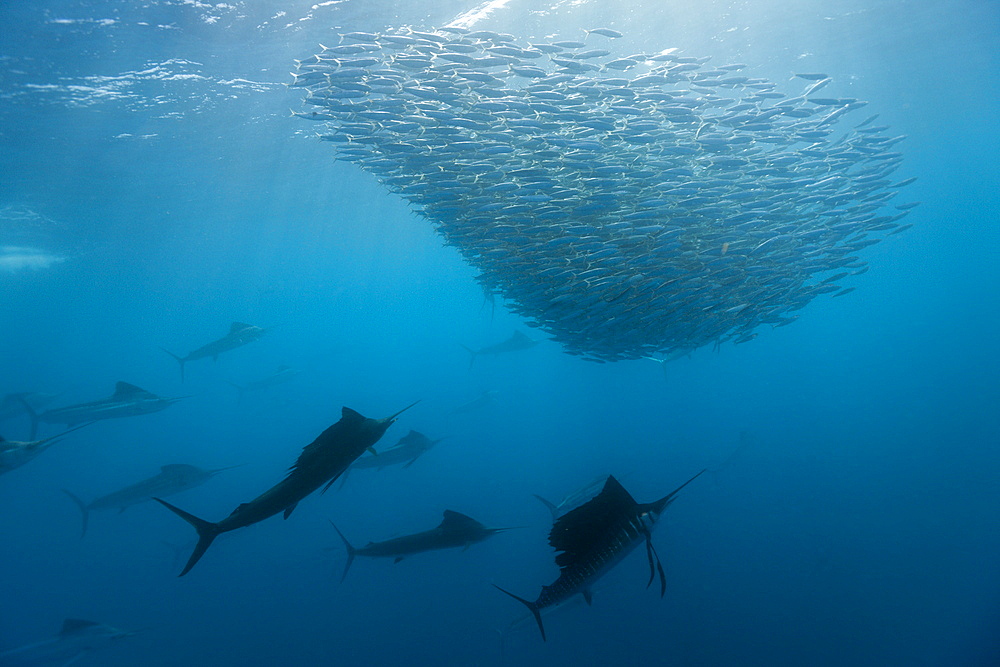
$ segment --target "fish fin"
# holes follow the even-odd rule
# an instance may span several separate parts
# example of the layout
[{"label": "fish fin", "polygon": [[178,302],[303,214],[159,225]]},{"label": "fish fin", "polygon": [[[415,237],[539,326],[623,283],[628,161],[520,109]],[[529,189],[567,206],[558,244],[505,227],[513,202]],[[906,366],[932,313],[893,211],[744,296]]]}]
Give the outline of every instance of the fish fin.
[{"label": "fish fin", "polygon": [[654,563],[653,547],[651,541],[650,536],[647,532],[646,537],[646,548],[650,571],[649,581],[647,583],[647,590],[653,582],[656,574]]},{"label": "fish fin", "polygon": [[150,392],[137,386],[123,381],[118,381],[115,386],[114,396],[127,396],[141,393],[146,394]]},{"label": "fish fin", "polygon": [[[298,503],[295,503],[285,509],[283,513],[283,518],[286,519],[290,516],[297,506]],[[329,486],[327,484],[327,489]]]},{"label": "fish fin", "polygon": [[[341,482],[339,486],[338,485],[338,490],[343,488],[346,483],[349,474],[351,469],[350,465],[340,476]],[[329,489],[329,483],[327,487]]]},{"label": "fish fin", "polygon": [[366,450],[374,456],[378,456],[378,452],[375,450],[373,446],[369,446]]},{"label": "fish fin", "polygon": [[230,333],[232,334],[252,327],[253,326],[246,323],[240,322],[234,322],[231,324]]},{"label": "fish fin", "polygon": [[181,379],[182,383],[184,382],[184,377],[185,359],[161,347],[160,349],[172,357],[179,363]]},{"label": "fish fin", "polygon": [[403,469],[408,468],[415,462],[416,462],[419,457],[420,459],[420,455],[418,455],[402,466]]},{"label": "fish fin", "polygon": [[539,608],[536,603],[527,600],[515,595],[512,593],[493,584],[497,589],[523,604],[530,610],[534,617],[539,628],[543,641],[547,641]]},{"label": "fish fin", "polygon": [[558,517],[558,510],[557,506],[552,503],[544,498],[538,495],[533,494],[534,499],[535,498],[545,505],[549,510],[551,514],[554,522]]},{"label": "fish fin", "polygon": [[189,572],[202,556],[220,532],[218,524],[203,520],[168,503],[159,498],[152,498],[185,520],[196,529],[199,539],[187,563],[182,571],[178,576],[183,576]]},{"label": "fish fin", "polygon": [[345,406],[342,409],[342,420],[353,421],[362,421],[366,418],[356,411]]},{"label": "fish fin", "polygon": [[661,598],[665,595],[666,587],[665,572],[660,559],[650,539],[649,542],[650,548],[655,558],[656,566],[659,575],[661,586]]},{"label": "fish fin", "polygon": [[82,528],[80,537],[83,539],[87,532],[89,521],[89,509],[86,503],[85,503],[78,497],[65,489],[62,489],[65,494],[76,504],[80,511],[82,516]]},{"label": "fish fin", "polygon": [[39,422],[39,417],[37,413],[25,399],[23,394],[19,394],[15,397],[22,405],[30,418],[31,426],[29,439],[34,440],[36,436]]},{"label": "fish fin", "polygon": [[355,557],[357,552],[356,548],[352,546],[331,520],[330,522],[331,525],[340,537],[344,543],[348,556],[340,581],[343,582]]},{"label": "fish fin", "polygon": [[474,362],[478,353],[470,348],[462,344],[459,344],[462,348],[466,350],[470,355],[469,369],[471,370],[474,364]]},{"label": "fish fin", "polygon": [[394,564],[396,564],[400,562],[404,559],[404,556],[398,556],[394,558]]},{"label": "fish fin", "polygon": [[591,607],[593,596],[591,589],[584,589],[582,592],[583,597],[587,605]]},{"label": "fish fin", "polygon": [[326,493],[326,492],[334,483],[337,479],[341,477],[345,473],[341,473],[337,475],[330,479],[330,480],[324,487],[321,492],[321,495]]}]

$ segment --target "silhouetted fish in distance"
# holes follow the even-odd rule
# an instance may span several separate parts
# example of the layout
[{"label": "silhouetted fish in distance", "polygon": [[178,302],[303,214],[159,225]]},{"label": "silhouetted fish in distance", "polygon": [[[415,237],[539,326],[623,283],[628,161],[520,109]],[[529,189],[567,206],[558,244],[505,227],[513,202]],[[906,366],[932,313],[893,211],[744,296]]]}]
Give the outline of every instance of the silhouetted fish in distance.
[{"label": "silhouetted fish in distance", "polygon": [[530,349],[542,341],[533,339],[516,330],[509,338],[501,342],[474,350],[464,345],[461,346],[471,355],[470,362],[470,369],[478,356],[492,356]]},{"label": "silhouetted fish in distance", "polygon": [[158,474],[130,485],[86,503],[66,489],[62,490],[80,509],[82,516],[82,525],[81,538],[86,535],[89,521],[89,512],[95,510],[108,510],[117,509],[121,514],[130,506],[151,500],[155,496],[170,496],[201,485],[219,473],[233,467],[207,470],[188,464],[168,464],[161,467]]},{"label": "silhouetted fish in distance", "polygon": [[331,524],[344,543],[348,556],[341,579],[344,580],[353,561],[356,556],[393,558],[396,564],[410,555],[427,551],[454,548],[466,548],[512,527],[500,528],[489,528],[469,516],[450,510],[445,510],[440,524],[432,529],[379,542],[370,542],[362,548],[353,547],[331,520]]},{"label": "silhouetted fish in distance", "polygon": [[395,445],[379,452],[377,456],[373,455],[361,456],[355,461],[341,477],[341,487],[345,484],[350,472],[355,469],[373,469],[380,470],[385,467],[397,465],[407,468],[444,438],[432,440],[422,433],[412,430],[407,435],[402,437]]},{"label": "silhouetted fish in distance", "polygon": [[236,388],[239,393],[238,403],[241,402],[246,392],[253,392],[262,390],[280,384],[290,381],[299,374],[298,370],[286,365],[282,365],[277,368],[275,372],[269,375],[259,379],[250,381],[242,385],[232,382],[227,383]]},{"label": "silhouetted fish in distance", "polygon": [[35,437],[39,422],[63,424],[71,426],[85,422],[90,422],[107,419],[136,416],[160,411],[187,397],[161,397],[134,385],[120,381],[116,383],[114,394],[108,397],[89,402],[51,409],[38,414],[27,401],[21,401],[31,420],[31,438]]},{"label": "silhouetted fish in distance", "polygon": [[187,362],[210,357],[215,361],[220,354],[243,346],[260,339],[269,330],[259,327],[240,322],[234,322],[226,335],[219,339],[211,342],[188,353],[185,357],[181,357],[163,348],[160,348],[179,363],[182,383],[184,380],[184,367]]},{"label": "silhouetted fish in distance", "polygon": [[52,638],[19,647],[0,653],[0,664],[6,667],[56,665],[60,667],[68,667],[87,654],[107,647],[119,639],[135,635],[134,631],[125,631],[104,624],[82,619],[66,619],[59,634]]}]

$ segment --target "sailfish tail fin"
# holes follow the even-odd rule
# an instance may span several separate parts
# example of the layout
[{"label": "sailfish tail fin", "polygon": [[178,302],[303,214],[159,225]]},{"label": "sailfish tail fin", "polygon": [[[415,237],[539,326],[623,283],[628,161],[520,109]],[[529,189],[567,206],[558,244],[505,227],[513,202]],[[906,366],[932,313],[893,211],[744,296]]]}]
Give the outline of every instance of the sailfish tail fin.
[{"label": "sailfish tail fin", "polygon": [[459,345],[468,352],[470,356],[469,369],[471,370],[474,364],[478,352],[460,343]]},{"label": "sailfish tail fin", "polygon": [[214,540],[220,533],[218,524],[203,520],[168,503],[159,498],[152,498],[179,516],[190,524],[196,529],[199,538],[193,552],[183,570],[178,576],[183,576],[188,573],[203,555]]},{"label": "sailfish tail fin", "polygon": [[160,349],[176,360],[179,364],[180,368],[181,381],[184,382],[184,377],[185,359],[161,347]]},{"label": "sailfish tail fin", "polygon": [[346,548],[348,557],[340,580],[342,582],[344,581],[356,555],[357,549],[351,545],[344,535],[341,532],[331,520],[330,524],[341,538]]},{"label": "sailfish tail fin", "polygon": [[539,608],[537,604],[513,594],[500,587],[493,584],[497,589],[526,606],[532,613],[538,625],[543,641],[547,641],[541,617]]}]

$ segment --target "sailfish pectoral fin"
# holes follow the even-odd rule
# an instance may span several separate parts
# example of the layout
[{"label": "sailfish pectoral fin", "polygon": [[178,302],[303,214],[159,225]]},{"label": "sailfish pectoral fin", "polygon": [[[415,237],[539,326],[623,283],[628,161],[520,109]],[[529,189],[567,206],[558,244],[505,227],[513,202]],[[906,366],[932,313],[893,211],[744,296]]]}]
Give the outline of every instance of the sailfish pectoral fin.
[{"label": "sailfish pectoral fin", "polygon": [[[666,587],[665,572],[660,559],[652,543],[650,538],[647,538],[647,545],[651,555],[655,558],[655,562],[661,585],[661,598],[665,595]],[[653,582],[651,578],[650,583]]]},{"label": "sailfish pectoral fin", "polygon": [[651,585],[655,579],[656,573],[654,562],[654,554],[651,540],[647,534],[646,541],[646,548],[650,571],[650,577],[647,583],[647,590]]},{"label": "sailfish pectoral fin", "polygon": [[[325,485],[321,492],[321,495],[326,493],[326,492],[337,480],[339,477],[343,476],[346,482],[346,473],[349,468],[343,472],[338,474],[331,478],[329,482]],[[341,487],[344,486],[342,482]]]}]

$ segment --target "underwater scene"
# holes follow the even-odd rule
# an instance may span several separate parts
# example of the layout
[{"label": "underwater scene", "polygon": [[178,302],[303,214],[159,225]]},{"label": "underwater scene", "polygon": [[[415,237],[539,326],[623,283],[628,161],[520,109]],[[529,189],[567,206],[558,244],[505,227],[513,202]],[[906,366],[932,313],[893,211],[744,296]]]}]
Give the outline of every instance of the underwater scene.
[{"label": "underwater scene", "polygon": [[0,666],[510,665],[857,666],[989,667],[1000,664],[1000,144],[1000,5],[988,0],[553,0],[327,1],[47,0],[0,5],[0,506]]}]

